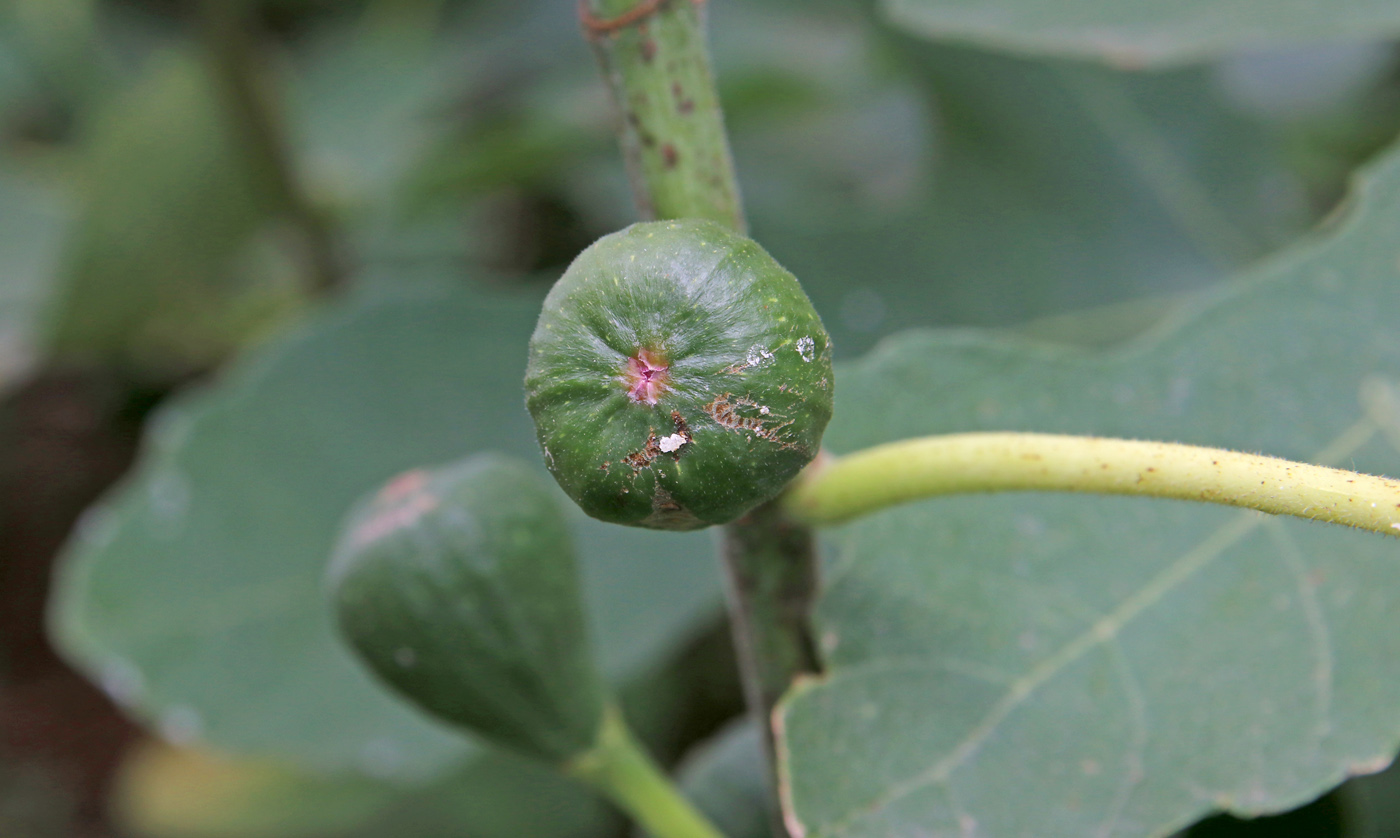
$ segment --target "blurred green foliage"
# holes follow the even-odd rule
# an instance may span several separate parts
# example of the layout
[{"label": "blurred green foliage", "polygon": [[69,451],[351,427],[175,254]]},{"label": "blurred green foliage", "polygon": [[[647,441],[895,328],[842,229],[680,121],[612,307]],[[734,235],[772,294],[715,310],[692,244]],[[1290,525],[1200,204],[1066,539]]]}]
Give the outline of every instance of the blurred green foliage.
[{"label": "blurred green foliage", "polygon": [[[128,828],[150,836],[605,836],[626,834],[614,815],[535,766],[456,742],[355,677],[329,640],[317,572],[344,504],[396,469],[490,445],[531,454],[516,381],[529,320],[545,289],[583,246],[635,219],[605,97],[568,1],[537,0],[264,0],[253,5],[247,70],[269,104],[265,124],[285,150],[289,184],[326,225],[344,278],[328,300],[308,280],[316,243],[247,146],[248,113],[230,98],[194,0],[14,0],[0,7],[0,392],[38,371],[78,367],[165,388],[230,365],[205,391],[167,412],[133,487],[84,523],[79,549],[100,553],[110,585],[80,607],[92,634],[68,641],[108,689],[168,740],[233,754],[174,807],[161,805],[186,763],[135,755],[120,788]],[[911,37],[860,0],[711,0],[711,29],[721,93],[755,237],[803,280],[846,358],[900,329],[926,325],[991,326],[1081,345],[1108,345],[1147,328],[1192,294],[1292,243],[1333,211],[1353,170],[1389,141],[1400,124],[1400,78],[1391,44],[1375,40],[1249,53],[1220,49],[1195,66],[1143,73],[1067,56],[1052,46],[1038,58]],[[694,652],[717,618],[705,537],[676,544],[577,523],[590,570],[595,638],[641,729],[672,758],[739,711],[727,658]],[[689,787],[740,833],[761,835],[753,736],[731,730],[689,760]],[[1351,813],[1305,834],[1385,838],[1400,793],[1388,775],[1345,787],[1320,808],[1245,828],[1221,819],[1196,828],[1191,835],[1290,835],[1321,810]],[[75,804],[45,770],[9,759],[0,771],[0,834],[63,834]],[[373,733],[408,730],[420,784],[337,772],[376,766]],[[180,598],[198,589],[254,591],[243,608]],[[290,760],[250,785],[268,757]],[[201,423],[181,419],[197,404]]]}]

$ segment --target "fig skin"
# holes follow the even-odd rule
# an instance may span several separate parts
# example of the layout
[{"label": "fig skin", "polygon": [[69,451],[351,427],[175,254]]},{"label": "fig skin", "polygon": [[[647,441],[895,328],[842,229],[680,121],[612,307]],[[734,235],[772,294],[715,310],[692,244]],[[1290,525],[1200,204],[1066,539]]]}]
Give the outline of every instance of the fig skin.
[{"label": "fig skin", "polygon": [[524,389],[546,465],[567,494],[591,516],[614,523],[669,530],[686,530],[730,522],[779,493],[815,455],[831,415],[834,387],[829,336],[798,282],[756,243],[708,220],[639,223],[603,238],[581,253],[548,295],[531,342]]},{"label": "fig skin", "polygon": [[327,585],[341,634],[378,679],[427,713],[511,749],[559,765],[591,749],[598,738],[608,700],[604,683],[593,662],[573,545],[565,513],[549,483],[531,466],[490,452],[431,470],[418,469],[403,474],[357,505],[347,521],[327,572]]}]

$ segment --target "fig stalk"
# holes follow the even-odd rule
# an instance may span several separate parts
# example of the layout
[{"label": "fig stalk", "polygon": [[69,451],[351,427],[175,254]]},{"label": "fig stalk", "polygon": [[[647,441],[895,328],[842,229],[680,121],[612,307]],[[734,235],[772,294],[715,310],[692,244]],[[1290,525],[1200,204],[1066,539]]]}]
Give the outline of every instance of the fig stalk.
[{"label": "fig stalk", "polygon": [[200,28],[212,74],[221,90],[231,127],[240,134],[240,140],[266,190],[300,235],[307,259],[308,290],[314,293],[330,293],[343,284],[346,272],[335,233],[300,181],[287,134],[264,85],[262,60],[255,54],[255,45],[250,28],[250,4],[228,0],[201,0],[199,11]]},{"label": "fig stalk", "polygon": [[768,719],[772,709],[798,676],[819,672],[819,662],[810,626],[810,608],[818,592],[815,536],[811,528],[786,516],[779,500],[763,505],[724,529],[723,548],[731,628],[747,704],[762,734],[765,754],[771,766],[775,757],[774,733]]},{"label": "fig stalk", "polygon": [[615,711],[605,715],[597,743],[593,749],[572,761],[565,769],[568,774],[594,788],[632,816],[654,838],[725,838],[678,791],[637,742]]}]

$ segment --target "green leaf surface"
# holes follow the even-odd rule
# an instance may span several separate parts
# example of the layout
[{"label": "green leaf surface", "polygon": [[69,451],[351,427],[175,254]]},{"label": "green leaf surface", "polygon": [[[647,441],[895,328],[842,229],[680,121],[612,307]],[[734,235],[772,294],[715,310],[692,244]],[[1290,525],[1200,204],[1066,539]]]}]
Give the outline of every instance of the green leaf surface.
[{"label": "green leaf surface", "polygon": [[46,339],[62,357],[113,360],[142,367],[178,372],[217,361],[274,321],[299,300],[299,288],[285,252],[276,258],[278,231],[272,225],[271,200],[237,141],[237,131],[221,108],[221,93],[198,56],[174,50],[151,56],[141,75],[128,87],[103,102],[88,127],[79,162],[78,216],[65,247],[62,283],[54,297]]},{"label": "green leaf surface", "polygon": [[[1185,502],[1009,494],[937,500],[881,513],[835,532],[816,628],[830,672],[791,693],[780,716],[786,805],[810,838],[945,834],[1068,836],[1161,836],[1217,808],[1247,815],[1293,808],[1350,775],[1383,769],[1400,743],[1400,637],[1392,617],[1400,607],[1400,552],[1393,541],[1353,531]],[[908,436],[983,429],[1081,433],[1215,445],[1392,474],[1400,472],[1400,254],[1393,232],[1400,217],[1400,159],[1393,155],[1369,173],[1335,228],[1220,289],[1190,317],[1116,352],[1096,354],[1001,341],[971,333],[913,333],[890,339],[866,360],[839,370],[838,404],[827,442],[838,453]]]},{"label": "green leaf surface", "polygon": [[768,771],[758,727],[745,718],[727,726],[686,756],[678,771],[678,778],[683,792],[727,838],[774,838],[769,812]]},{"label": "green leaf surface", "polygon": [[1238,50],[1286,44],[1384,38],[1400,34],[1400,8],[1387,0],[1353,0],[1337,5],[1285,0],[1183,0],[1167,3],[1150,0],[1065,0],[1052,4],[1023,0],[880,0],[883,11],[893,21],[912,32],[933,39],[974,43],[988,48],[1012,52],[1097,58],[1126,68],[1198,60]]},{"label": "green leaf surface", "polygon": [[[176,740],[199,738],[233,753],[266,753],[323,769],[358,767],[384,776],[419,777],[437,772],[466,753],[465,740],[420,716],[373,681],[334,634],[321,574],[350,503],[400,471],[494,448],[542,466],[521,395],[526,345],[537,311],[537,299],[489,299],[462,289],[439,289],[401,296],[352,299],[237,364],[215,385],[162,411],[134,476],[80,526],[59,579],[53,619],[60,646],[125,706]],[[595,642],[605,671],[616,678],[636,673],[673,647],[714,607],[717,587],[708,538],[642,533],[590,522],[575,512],[575,530]]]}]

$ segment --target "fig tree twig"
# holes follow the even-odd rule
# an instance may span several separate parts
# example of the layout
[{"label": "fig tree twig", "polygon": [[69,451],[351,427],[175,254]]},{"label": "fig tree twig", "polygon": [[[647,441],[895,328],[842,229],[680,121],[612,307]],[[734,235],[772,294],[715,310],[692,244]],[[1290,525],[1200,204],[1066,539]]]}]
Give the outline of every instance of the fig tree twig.
[{"label": "fig tree twig", "polygon": [[580,17],[618,112],[618,134],[639,214],[647,221],[694,217],[715,220],[741,233],[745,231],[745,222],[705,40],[703,5],[692,0],[581,0]]},{"label": "fig tree twig", "polygon": [[274,210],[285,215],[299,232],[309,263],[310,290],[325,293],[342,284],[345,272],[335,238],[325,218],[306,194],[299,179],[282,126],[261,84],[261,72],[249,26],[247,3],[242,0],[202,0],[199,9],[201,34],[216,83],[221,89],[225,109],[255,172],[275,203]]}]

